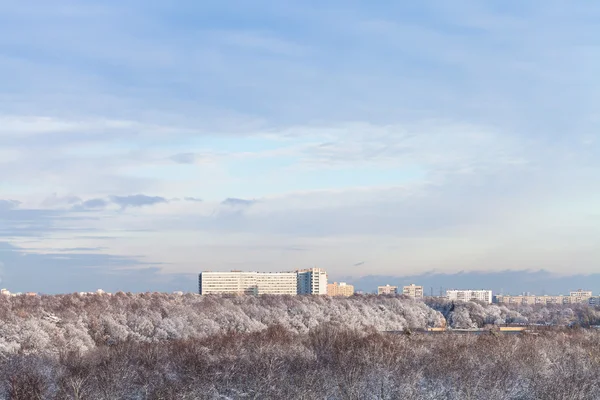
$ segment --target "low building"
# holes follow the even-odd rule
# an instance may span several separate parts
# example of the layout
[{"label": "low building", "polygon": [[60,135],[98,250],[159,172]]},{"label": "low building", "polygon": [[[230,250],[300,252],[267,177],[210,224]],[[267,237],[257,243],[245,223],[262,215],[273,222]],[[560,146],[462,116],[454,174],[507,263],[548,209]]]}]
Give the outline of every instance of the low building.
[{"label": "low building", "polygon": [[545,295],[541,296],[531,295],[521,295],[517,296],[501,295],[496,296],[496,302],[499,304],[535,305],[550,305],[554,304],[558,305],[569,304],[595,304],[595,301],[591,291],[578,290],[571,292],[569,296],[563,295]]},{"label": "low building", "polygon": [[446,291],[446,296],[449,300],[458,301],[480,301],[492,304],[492,290],[456,290],[452,289]]},{"label": "low building", "polygon": [[423,286],[418,286],[414,284],[409,284],[411,285],[405,286],[403,288],[403,295],[404,295],[417,299],[422,299],[424,296]]},{"label": "low building", "polygon": [[396,286],[390,286],[388,283],[387,285],[378,287],[378,295],[394,294],[398,294],[398,287]]},{"label": "low building", "polygon": [[334,297],[335,296],[339,296],[348,297],[354,295],[354,286],[347,284],[344,282],[339,283],[335,282],[327,285],[327,295]]}]

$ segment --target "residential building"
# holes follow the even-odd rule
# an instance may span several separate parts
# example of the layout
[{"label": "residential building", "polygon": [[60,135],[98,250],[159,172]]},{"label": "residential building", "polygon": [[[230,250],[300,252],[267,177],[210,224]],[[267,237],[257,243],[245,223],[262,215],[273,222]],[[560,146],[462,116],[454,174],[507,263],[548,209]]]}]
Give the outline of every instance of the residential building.
[{"label": "residential building", "polygon": [[417,299],[421,299],[424,297],[423,286],[418,286],[414,284],[410,284],[409,286],[404,286],[403,289],[403,295],[404,295]]},{"label": "residential building", "polygon": [[258,290],[258,294],[278,294],[297,295],[297,274],[294,272],[257,273],[256,274],[256,283]]},{"label": "residential building", "polygon": [[492,304],[492,290],[446,290],[446,296],[449,300],[460,301],[480,301]]},{"label": "residential building", "polygon": [[0,295],[9,296],[11,296],[11,292],[9,290],[5,289],[1,289],[0,291]]},{"label": "residential building", "polygon": [[297,270],[297,294],[302,295],[327,295],[327,274],[325,270],[320,268],[309,268],[311,269]]},{"label": "residential building", "polygon": [[332,296],[339,296],[348,297],[354,295],[354,286],[347,284],[344,282],[339,283],[335,282],[327,285],[327,295]]},{"label": "residential building", "polygon": [[296,273],[292,272],[263,273],[259,272],[252,272],[233,271],[229,272],[203,272],[199,274],[199,294],[227,294],[248,295],[271,294],[282,294],[295,295],[297,292],[297,282]]},{"label": "residential building", "polygon": [[578,291],[571,291],[569,297],[570,303],[589,303],[590,298],[592,298],[592,291],[585,291],[581,289],[576,290]]},{"label": "residential building", "polygon": [[575,304],[584,303],[591,304],[595,302],[594,298],[591,291],[585,291],[581,290],[570,292],[570,296],[560,295],[546,295],[542,296],[530,295],[521,295],[517,296],[501,295],[496,296],[496,302],[500,304],[536,305],[567,304]]},{"label": "residential building", "polygon": [[390,286],[388,283],[387,285],[378,287],[378,295],[393,294],[398,294],[398,287],[396,286]]}]

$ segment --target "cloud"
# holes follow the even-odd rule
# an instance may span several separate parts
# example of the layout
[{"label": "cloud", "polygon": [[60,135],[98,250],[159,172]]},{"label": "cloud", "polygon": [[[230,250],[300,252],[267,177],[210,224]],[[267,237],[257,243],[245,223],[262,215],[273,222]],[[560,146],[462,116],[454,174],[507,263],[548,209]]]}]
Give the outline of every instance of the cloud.
[{"label": "cloud", "polygon": [[18,207],[21,203],[21,202],[14,200],[4,200],[0,199],[0,211],[3,210],[11,210]]},{"label": "cloud", "polygon": [[159,266],[155,264],[146,262],[139,258],[116,256],[99,252],[94,249],[75,249],[82,254],[74,254],[70,251],[66,253],[59,248],[56,252],[42,253],[33,253],[5,242],[0,241],[0,264],[5,264],[2,272],[3,284],[13,292],[26,292],[30,291],[49,294],[60,293],[67,293],[75,291],[94,291],[99,288],[112,292],[121,291],[169,291],[180,290],[193,292],[197,290],[195,276],[183,274],[161,274]]},{"label": "cloud", "polygon": [[82,202],[82,199],[76,196],[72,195],[63,196],[59,196],[55,193],[51,194],[53,195],[44,199],[41,204],[42,207],[47,207],[51,208],[56,207],[60,207],[66,205],[74,205]]},{"label": "cloud", "polygon": [[90,199],[82,202],[73,206],[73,211],[96,210],[100,210],[106,208],[110,204],[108,200],[100,198]]},{"label": "cloud", "polygon": [[131,207],[140,207],[159,204],[162,203],[168,203],[168,199],[158,196],[150,196],[139,194],[135,195],[123,196],[111,196],[110,198],[112,202],[124,208]]},{"label": "cloud", "polygon": [[181,154],[176,154],[170,157],[171,160],[177,163],[182,164],[191,164],[195,163],[196,159],[196,154],[192,153],[179,153]]},{"label": "cloud", "polygon": [[13,238],[23,237],[40,239],[53,232],[64,232],[94,230],[88,226],[84,224],[94,218],[90,216],[86,217],[69,215],[68,211],[62,210],[30,209],[31,208],[5,209],[0,208],[0,237]]},{"label": "cloud", "polygon": [[222,205],[236,207],[246,207],[250,206],[255,203],[256,203],[256,200],[251,200],[235,198],[227,198],[221,202]]},{"label": "cloud", "polygon": [[[2,9],[9,23],[0,25],[0,47],[13,50],[0,54],[0,74],[12,77],[0,83],[0,191],[7,200],[0,201],[0,235],[23,246],[23,252],[41,246],[69,249],[104,247],[97,254],[148,254],[164,271],[194,271],[199,256],[215,268],[280,268],[288,264],[323,265],[336,274],[364,259],[377,274],[394,273],[400,258],[406,271],[526,268],[588,272],[597,269],[599,229],[595,216],[600,199],[597,112],[600,67],[592,16],[600,15],[598,4],[570,5],[554,2],[542,8],[510,3],[500,10],[490,2],[457,1],[448,6],[429,0],[413,4],[327,2],[309,7],[298,1],[228,8],[221,5],[182,4],[179,11],[110,0],[99,6],[59,0],[51,6],[41,5],[32,11],[16,2]],[[291,259],[287,249],[302,248]],[[99,36],[97,26],[111,26]]]}]

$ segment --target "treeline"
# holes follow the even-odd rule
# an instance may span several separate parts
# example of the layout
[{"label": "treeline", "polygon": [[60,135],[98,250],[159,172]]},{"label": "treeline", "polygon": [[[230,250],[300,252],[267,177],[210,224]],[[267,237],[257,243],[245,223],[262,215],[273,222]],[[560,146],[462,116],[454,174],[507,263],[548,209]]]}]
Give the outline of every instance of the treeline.
[{"label": "treeline", "polygon": [[600,308],[581,304],[557,305],[505,305],[487,304],[475,302],[453,302],[446,300],[434,299],[425,301],[432,309],[441,312],[450,327],[455,328],[480,328],[491,325],[520,324],[583,327],[588,327],[600,325]]},{"label": "treeline", "polygon": [[423,303],[395,297],[366,297],[338,298],[302,296],[245,296],[241,297],[184,295],[173,295],[161,293],[128,294],[118,293],[114,295],[72,295],[0,297],[0,354],[17,352],[56,355],[63,351],[85,352],[100,346],[129,342],[150,343],[178,340],[198,339],[231,332],[240,333],[259,332],[273,325],[278,325],[293,333],[306,333],[326,322],[342,327],[367,328],[383,331],[443,326],[445,322],[443,315]]},{"label": "treeline", "polygon": [[600,381],[598,374],[600,359],[599,333],[591,330],[567,330],[543,333],[537,336],[519,335],[398,334],[382,333],[372,329],[353,330],[329,323],[325,323],[302,334],[275,324],[260,332],[244,333],[228,332],[200,338],[144,343],[132,340],[98,346],[86,353],[62,351],[58,357],[41,354],[10,354],[0,358],[0,399],[87,399],[102,400],[125,399],[289,399],[366,400],[419,399],[552,400],[583,400],[600,398]]},{"label": "treeline", "polygon": [[129,294],[118,293],[114,295],[70,295],[0,297],[0,354],[16,353],[57,355],[62,351],[86,352],[100,346],[129,342],[150,343],[178,340],[200,339],[226,333],[248,333],[262,331],[273,325],[278,325],[293,333],[304,334],[323,324],[356,329],[372,328],[377,331],[396,331],[422,329],[430,327],[472,328],[506,324],[544,324],[585,327],[600,324],[600,311],[593,307],[583,306],[511,307],[474,303],[456,303],[445,301],[421,302],[398,296],[355,296],[348,298],[335,298],[315,296],[221,296],[175,295],[160,293]]}]

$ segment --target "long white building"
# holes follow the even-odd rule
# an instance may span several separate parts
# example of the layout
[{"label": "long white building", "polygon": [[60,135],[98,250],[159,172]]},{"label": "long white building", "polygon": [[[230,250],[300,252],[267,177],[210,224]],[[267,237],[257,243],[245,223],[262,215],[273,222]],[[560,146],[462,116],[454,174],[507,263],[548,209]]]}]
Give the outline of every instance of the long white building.
[{"label": "long white building", "polygon": [[281,294],[296,295],[297,291],[297,274],[294,272],[282,272],[270,273],[252,272],[232,271],[230,272],[203,272],[199,274],[199,293],[203,295],[208,294],[227,294],[248,295],[271,294]]},{"label": "long white building", "polygon": [[309,268],[311,269],[297,270],[297,294],[302,295],[327,295],[327,290],[328,278],[325,270],[320,268]]},{"label": "long white building", "polygon": [[460,301],[481,301],[486,302],[490,304],[492,303],[492,290],[446,290],[446,296],[449,300]]}]

